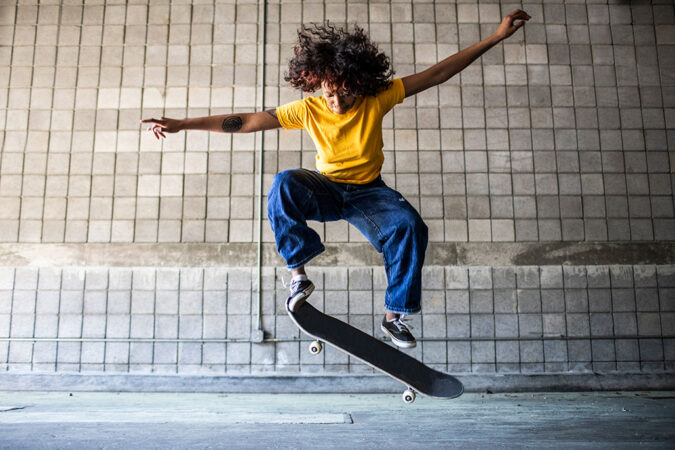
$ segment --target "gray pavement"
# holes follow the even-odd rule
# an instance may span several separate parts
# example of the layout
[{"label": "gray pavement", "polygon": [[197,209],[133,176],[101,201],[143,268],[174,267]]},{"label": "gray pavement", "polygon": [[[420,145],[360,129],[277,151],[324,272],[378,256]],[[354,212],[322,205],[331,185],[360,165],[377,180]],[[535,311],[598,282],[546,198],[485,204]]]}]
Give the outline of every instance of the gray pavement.
[{"label": "gray pavement", "polygon": [[150,449],[217,448],[406,448],[636,448],[673,448],[675,444],[675,395],[671,392],[528,393],[514,394],[466,394],[457,399],[445,401],[420,398],[412,405],[404,405],[398,394],[229,394],[0,392],[0,449],[64,448]]}]

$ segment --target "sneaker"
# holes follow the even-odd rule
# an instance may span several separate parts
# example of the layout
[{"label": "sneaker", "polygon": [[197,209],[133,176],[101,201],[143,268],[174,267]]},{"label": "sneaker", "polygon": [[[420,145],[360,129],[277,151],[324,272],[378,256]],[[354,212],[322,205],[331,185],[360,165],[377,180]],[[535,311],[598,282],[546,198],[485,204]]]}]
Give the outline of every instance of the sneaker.
[{"label": "sneaker", "polygon": [[308,279],[306,275],[300,275],[292,279],[289,284],[284,283],[284,287],[290,287],[290,295],[287,300],[286,303],[287,308],[292,312],[296,312],[301,304],[307,299],[314,289],[314,284]]},{"label": "sneaker", "polygon": [[404,348],[412,348],[416,346],[416,341],[408,328],[410,325],[404,322],[405,315],[391,321],[386,321],[386,315],[382,322],[381,327],[382,331],[388,336],[396,346]]}]

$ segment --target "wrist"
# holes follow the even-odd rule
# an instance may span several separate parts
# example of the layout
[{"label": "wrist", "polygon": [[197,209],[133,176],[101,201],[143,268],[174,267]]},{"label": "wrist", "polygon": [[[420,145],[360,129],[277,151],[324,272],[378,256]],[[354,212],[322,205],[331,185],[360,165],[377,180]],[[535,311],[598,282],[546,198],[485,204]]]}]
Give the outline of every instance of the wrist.
[{"label": "wrist", "polygon": [[177,121],[177,131],[183,131],[189,129],[189,125],[190,119],[188,118],[184,118],[186,119],[181,119]]}]

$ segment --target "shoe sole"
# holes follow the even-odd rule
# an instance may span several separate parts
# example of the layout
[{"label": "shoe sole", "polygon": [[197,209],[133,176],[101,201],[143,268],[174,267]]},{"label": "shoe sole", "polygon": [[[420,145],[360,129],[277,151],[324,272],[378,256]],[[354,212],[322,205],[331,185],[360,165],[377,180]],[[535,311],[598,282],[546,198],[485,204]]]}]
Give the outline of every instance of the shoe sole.
[{"label": "shoe sole", "polygon": [[411,343],[411,342],[402,341],[394,337],[385,327],[381,325],[381,329],[391,340],[397,347],[404,348],[412,348],[416,347],[416,341]]},{"label": "shoe sole", "polygon": [[312,284],[307,290],[293,298],[289,298],[287,301],[287,307],[289,311],[293,312],[297,312],[299,307],[311,294],[314,290],[314,286]]}]

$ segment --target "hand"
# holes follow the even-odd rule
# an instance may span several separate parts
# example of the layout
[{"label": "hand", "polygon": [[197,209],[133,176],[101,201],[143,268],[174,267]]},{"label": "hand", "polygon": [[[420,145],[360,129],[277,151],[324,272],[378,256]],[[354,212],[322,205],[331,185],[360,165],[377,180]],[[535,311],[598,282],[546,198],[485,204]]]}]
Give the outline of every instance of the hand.
[{"label": "hand", "polygon": [[157,139],[161,137],[166,137],[164,133],[175,133],[182,130],[182,121],[168,118],[162,116],[161,119],[145,119],[140,122],[143,123],[149,123],[154,124],[148,128],[148,131],[152,131]]},{"label": "hand", "polygon": [[[508,15],[504,17],[502,22],[494,34],[501,40],[505,39],[512,35],[515,31],[525,24],[525,22],[531,18],[526,12],[518,9]],[[517,20],[521,20],[517,24],[513,22]]]}]

